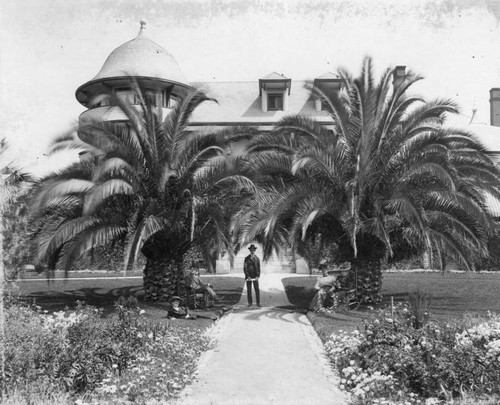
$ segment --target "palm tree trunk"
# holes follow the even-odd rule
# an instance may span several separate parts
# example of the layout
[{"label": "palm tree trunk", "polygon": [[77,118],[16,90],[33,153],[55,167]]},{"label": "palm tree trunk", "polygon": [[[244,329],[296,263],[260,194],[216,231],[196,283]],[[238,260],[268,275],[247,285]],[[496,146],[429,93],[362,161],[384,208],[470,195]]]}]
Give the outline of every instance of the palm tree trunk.
[{"label": "palm tree trunk", "polygon": [[366,305],[378,305],[382,300],[382,295],[381,291],[382,287],[382,278],[381,263],[379,259],[359,258],[351,260],[351,269],[357,276],[357,294],[359,303]]},{"label": "palm tree trunk", "polygon": [[145,298],[146,301],[167,301],[172,295],[185,296],[184,280],[182,266],[182,261],[177,261],[170,259],[147,258],[146,265],[144,269],[143,286],[144,284]]}]

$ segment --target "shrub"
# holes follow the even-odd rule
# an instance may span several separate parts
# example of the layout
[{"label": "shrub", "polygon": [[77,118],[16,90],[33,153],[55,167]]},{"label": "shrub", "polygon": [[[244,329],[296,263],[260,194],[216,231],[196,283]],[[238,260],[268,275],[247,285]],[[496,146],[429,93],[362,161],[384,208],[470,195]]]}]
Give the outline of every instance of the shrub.
[{"label": "shrub", "polygon": [[473,326],[466,322],[444,325],[431,321],[424,322],[426,302],[422,295],[417,294],[412,305],[399,304],[394,311],[380,310],[371,320],[366,322],[361,331],[356,331],[350,334],[332,335],[325,345],[329,356],[341,375],[342,388],[364,403],[377,403],[382,397],[416,404],[417,398],[438,398],[448,400],[469,394],[476,395],[500,394],[500,318],[492,317]]},{"label": "shrub", "polygon": [[113,397],[123,398],[130,401],[135,401],[139,398],[147,402],[155,400],[166,400],[177,397],[178,394],[191,380],[196,368],[196,360],[202,352],[208,349],[210,342],[209,333],[201,334],[197,331],[180,328],[173,328],[169,329],[158,329],[155,334],[151,331],[147,333],[140,332],[138,333],[143,340],[145,349],[130,364],[128,371],[120,376],[117,372],[108,378],[104,379],[97,390],[100,399],[109,399]]},{"label": "shrub", "polygon": [[146,320],[135,298],[119,300],[123,305],[117,304],[115,313],[110,318],[102,318],[102,310],[79,304],[76,310],[49,314],[39,308],[10,303],[6,311],[6,385],[10,388],[6,399],[12,400],[22,398],[19,402],[34,403],[33,398],[46,398],[49,404],[52,399],[57,402],[67,394],[99,399],[105,398],[116,404],[117,398],[129,398],[135,400],[172,398],[190,379],[196,365],[196,360],[200,353],[208,348],[209,338],[195,331],[179,328],[171,328],[166,324],[159,324]]}]

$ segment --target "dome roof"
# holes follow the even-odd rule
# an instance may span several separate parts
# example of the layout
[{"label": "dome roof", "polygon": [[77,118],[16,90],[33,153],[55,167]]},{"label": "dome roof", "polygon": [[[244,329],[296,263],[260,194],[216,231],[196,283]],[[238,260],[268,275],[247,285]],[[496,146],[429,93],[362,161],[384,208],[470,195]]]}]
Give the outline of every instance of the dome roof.
[{"label": "dome roof", "polygon": [[139,76],[157,78],[189,85],[187,80],[173,56],[161,46],[149,39],[145,32],[146,23],[141,20],[141,27],[139,33],[136,38],[123,44],[111,52],[98,74],[91,81],[116,77]]},{"label": "dome roof", "polygon": [[148,78],[177,85],[181,87],[189,87],[189,83],[173,56],[161,46],[150,39],[145,33],[146,27],[146,23],[141,20],[141,27],[139,33],[136,38],[123,44],[112,51],[102,67],[95,77],[78,88],[77,93],[77,98],[81,102],[86,98],[85,94],[96,84],[105,80],[125,78],[132,76],[137,77]]}]

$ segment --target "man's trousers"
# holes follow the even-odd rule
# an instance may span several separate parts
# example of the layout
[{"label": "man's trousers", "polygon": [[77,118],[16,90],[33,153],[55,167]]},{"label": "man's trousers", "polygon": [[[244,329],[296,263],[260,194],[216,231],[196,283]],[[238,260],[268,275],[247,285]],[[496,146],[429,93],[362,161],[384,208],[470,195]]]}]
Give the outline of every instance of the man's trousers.
[{"label": "man's trousers", "polygon": [[252,282],[255,291],[256,303],[259,307],[260,303],[260,297],[259,282],[257,278],[256,280],[252,281],[253,280],[248,280],[246,281],[247,287],[247,293],[248,305],[252,305]]}]

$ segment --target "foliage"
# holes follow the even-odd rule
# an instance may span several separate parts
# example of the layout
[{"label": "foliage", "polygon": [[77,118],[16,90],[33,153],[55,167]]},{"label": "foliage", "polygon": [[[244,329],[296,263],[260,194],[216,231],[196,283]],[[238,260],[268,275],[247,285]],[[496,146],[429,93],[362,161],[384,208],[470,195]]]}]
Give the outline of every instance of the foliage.
[{"label": "foliage", "polygon": [[31,190],[29,186],[31,181],[31,177],[13,166],[12,162],[8,162],[7,157],[8,146],[4,139],[0,139],[0,214],[2,238],[0,238],[0,248],[2,263],[5,269],[5,278],[10,279],[14,278],[24,265],[33,262],[33,254],[28,236],[29,213],[28,210]]},{"label": "foliage", "polygon": [[32,196],[31,189],[24,187],[19,187],[12,199],[5,206],[3,216],[3,225],[4,229],[3,242],[3,254],[4,264],[6,272],[5,276],[8,280],[15,278],[25,265],[34,263],[34,253],[32,247],[32,242],[29,236],[30,220],[29,205],[29,201]]},{"label": "foliage", "polygon": [[338,245],[329,241],[328,237],[325,237],[322,233],[312,234],[312,236],[299,243],[297,247],[297,252],[306,259],[310,270],[319,268],[320,263],[324,264],[328,267],[332,267],[338,260]]},{"label": "foliage", "polygon": [[127,270],[133,268],[141,252],[146,257],[145,278],[146,299],[167,299],[178,287],[183,256],[192,245],[205,246],[208,239],[229,250],[230,244],[226,215],[221,212],[224,199],[238,193],[238,189],[252,189],[253,185],[240,170],[240,158],[231,154],[232,144],[247,138],[252,131],[247,128],[232,128],[217,132],[202,132],[189,129],[190,118],[195,109],[205,102],[214,101],[201,91],[191,91],[165,116],[144,97],[142,89],[132,80],[131,86],[140,101],[139,105],[132,105],[113,96],[113,103],[121,108],[128,119],[128,124],[112,122],[87,122],[80,124],[77,141],[64,138],[55,143],[54,150],[65,148],[78,148],[86,152],[81,161],[42,180],[35,202],[38,228],[36,232],[38,259],[47,261],[49,266],[67,270],[76,259],[86,252],[113,241],[124,246],[124,265]]},{"label": "foliage", "polygon": [[[427,100],[409,95],[409,88],[422,78],[410,71],[396,81],[394,69],[387,69],[377,82],[374,76],[371,58],[366,58],[360,74],[356,77],[344,70],[338,71],[343,88],[329,95],[316,88],[312,88],[313,96],[322,100],[333,122],[328,128],[311,119],[300,115],[282,118],[273,132],[256,137],[249,148],[251,167],[259,176],[260,193],[243,208],[236,218],[234,227],[241,243],[255,239],[263,244],[265,258],[285,243],[296,244],[328,229],[331,240],[339,245],[339,262],[350,261],[359,274],[379,271],[381,259],[406,250],[400,240],[412,247],[411,254],[426,251],[437,253],[434,261],[441,262],[441,256],[448,256],[468,269],[476,268],[481,259],[488,255],[488,238],[495,226],[485,207],[485,191],[500,197],[499,172],[472,133],[462,129],[445,127],[446,115],[458,112],[457,104],[447,99]],[[379,302],[380,274],[370,274],[369,289],[378,293],[371,299]]]},{"label": "foliage", "polygon": [[65,391],[74,396],[82,395],[86,397],[145,401],[149,398],[164,399],[172,398],[191,378],[197,358],[209,345],[208,335],[147,321],[131,299],[120,299],[121,305],[117,304],[115,316],[103,320],[101,311],[95,308],[81,305],[74,311],[49,314],[38,307],[31,307],[15,303],[9,305],[6,318],[7,329],[6,354],[7,385],[11,387],[8,396],[21,397],[28,401],[35,396],[48,397],[52,393],[62,396]]},{"label": "foliage", "polygon": [[498,233],[490,237],[488,246],[489,248],[489,256],[483,260],[480,266],[480,270],[496,271],[500,271],[500,236]]},{"label": "foliage", "polygon": [[147,334],[139,333],[143,339],[146,350],[134,359],[131,363],[128,372],[121,376],[117,374],[103,380],[95,393],[101,398],[110,399],[114,397],[123,398],[132,401],[142,401],[168,399],[176,397],[186,384],[191,382],[196,366],[196,358],[210,346],[207,332],[200,337],[199,331],[184,329],[182,333],[175,334],[151,333]]},{"label": "foliage", "polygon": [[[92,248],[77,259],[75,261],[72,267],[75,270],[103,270],[118,271],[123,270],[124,252],[124,245],[123,241],[120,240],[116,241],[111,241],[102,245]],[[139,267],[139,264],[144,264],[144,260],[139,256],[135,268]]]},{"label": "foliage", "polygon": [[459,323],[440,324],[430,320],[426,323],[422,322],[423,294],[418,295],[421,305],[398,304],[393,314],[390,310],[380,310],[370,320],[366,321],[363,329],[346,334],[333,334],[325,345],[328,355],[341,374],[341,388],[350,393],[354,399],[364,404],[400,403],[407,402],[411,404],[442,400],[450,401],[459,397],[500,394],[500,318],[492,316],[485,320],[470,320]]}]

